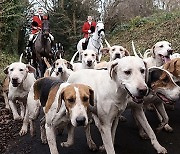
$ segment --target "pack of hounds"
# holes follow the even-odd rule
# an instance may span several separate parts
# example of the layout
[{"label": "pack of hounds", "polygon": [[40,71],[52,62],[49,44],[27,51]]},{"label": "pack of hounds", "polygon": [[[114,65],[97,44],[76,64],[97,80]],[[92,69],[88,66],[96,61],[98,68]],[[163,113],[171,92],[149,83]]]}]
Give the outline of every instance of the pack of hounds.
[{"label": "pack of hounds", "polygon": [[[133,57],[127,49],[119,45],[110,45],[105,39],[107,47],[100,50],[101,54],[109,57],[110,61],[97,61],[98,57],[97,52],[89,49],[80,51],[82,62],[74,62],[75,56],[69,61],[60,57],[56,59],[52,66],[48,63],[47,59],[44,58],[47,68],[43,78],[36,79],[34,76],[35,70],[31,65],[22,63],[22,56],[19,62],[14,62],[5,68],[4,72],[7,76],[3,83],[3,94],[5,101],[6,108],[11,109],[14,120],[23,120],[23,124],[19,134],[21,136],[25,135],[29,132],[33,137],[37,128],[35,130],[35,122],[38,118],[39,114],[43,114],[43,118],[40,120],[41,138],[43,144],[48,143],[51,154],[58,154],[56,140],[57,130],[62,130],[67,127],[68,133],[67,142],[60,143],[62,147],[68,147],[74,144],[74,130],[76,127],[83,126],[86,133],[88,147],[92,150],[105,150],[107,154],[115,154],[114,143],[116,129],[119,121],[125,118],[121,114],[128,108],[130,108],[139,129],[139,135],[143,138],[149,138],[154,149],[159,153],[167,154],[167,150],[159,143],[153,130],[147,120],[145,113],[145,109],[152,108],[156,111],[159,119],[159,124],[157,127],[157,131],[165,130],[172,133],[173,129],[169,124],[169,119],[165,107],[167,104],[174,108],[174,103],[180,100],[180,69],[180,54],[175,52],[168,41],[160,41],[153,45],[153,47],[145,52],[143,56],[135,51],[134,43],[132,42]],[[91,137],[90,128],[92,124],[96,125],[101,135],[103,145],[98,148]],[[17,109],[17,102],[19,104]]]}]

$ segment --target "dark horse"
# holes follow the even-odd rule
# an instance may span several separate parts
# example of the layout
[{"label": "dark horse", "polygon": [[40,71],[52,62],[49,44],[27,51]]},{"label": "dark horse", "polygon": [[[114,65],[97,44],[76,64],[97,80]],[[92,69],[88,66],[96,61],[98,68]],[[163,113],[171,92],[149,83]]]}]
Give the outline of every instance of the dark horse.
[{"label": "dark horse", "polygon": [[51,51],[51,41],[49,36],[50,30],[49,22],[48,18],[42,20],[42,28],[40,32],[38,34],[33,45],[32,51],[33,65],[36,69],[37,74],[35,75],[38,77],[43,77],[46,67],[45,63],[44,62],[43,58],[46,57],[46,58],[51,64],[52,58],[53,60],[53,55]]}]

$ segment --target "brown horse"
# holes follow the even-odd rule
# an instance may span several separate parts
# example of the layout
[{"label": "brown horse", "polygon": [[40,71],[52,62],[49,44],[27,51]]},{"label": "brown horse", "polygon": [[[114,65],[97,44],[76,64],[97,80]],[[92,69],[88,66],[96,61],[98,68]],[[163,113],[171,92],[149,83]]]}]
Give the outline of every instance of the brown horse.
[{"label": "brown horse", "polygon": [[32,48],[32,51],[33,65],[36,69],[37,73],[37,77],[43,77],[46,67],[45,63],[44,62],[43,58],[46,57],[46,58],[49,62],[51,64],[53,57],[53,55],[51,51],[51,40],[49,36],[50,32],[50,29],[49,22],[48,18],[42,20],[42,28],[40,32],[38,33],[37,38],[36,38]]}]

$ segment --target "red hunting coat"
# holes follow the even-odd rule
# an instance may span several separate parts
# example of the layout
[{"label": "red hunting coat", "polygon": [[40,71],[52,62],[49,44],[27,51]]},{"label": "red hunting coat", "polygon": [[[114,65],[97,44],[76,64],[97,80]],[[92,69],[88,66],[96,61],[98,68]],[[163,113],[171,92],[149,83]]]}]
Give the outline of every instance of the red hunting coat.
[{"label": "red hunting coat", "polygon": [[85,22],[82,28],[82,32],[84,33],[84,38],[88,38],[89,34],[88,36],[88,30],[90,30],[90,27],[93,26],[94,26],[95,29],[96,26],[96,22],[92,21],[90,26],[89,22]]}]

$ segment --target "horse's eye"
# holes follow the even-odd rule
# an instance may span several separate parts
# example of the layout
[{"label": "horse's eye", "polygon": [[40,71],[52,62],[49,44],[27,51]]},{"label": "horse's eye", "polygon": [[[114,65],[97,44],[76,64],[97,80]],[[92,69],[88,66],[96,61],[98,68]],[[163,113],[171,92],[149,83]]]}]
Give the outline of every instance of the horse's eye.
[{"label": "horse's eye", "polygon": [[23,69],[19,69],[19,71],[23,71]]},{"label": "horse's eye", "polygon": [[163,48],[165,46],[161,45],[159,47]]},{"label": "horse's eye", "polygon": [[126,75],[130,75],[131,73],[131,71],[127,70],[129,71],[124,71],[124,72]]}]

